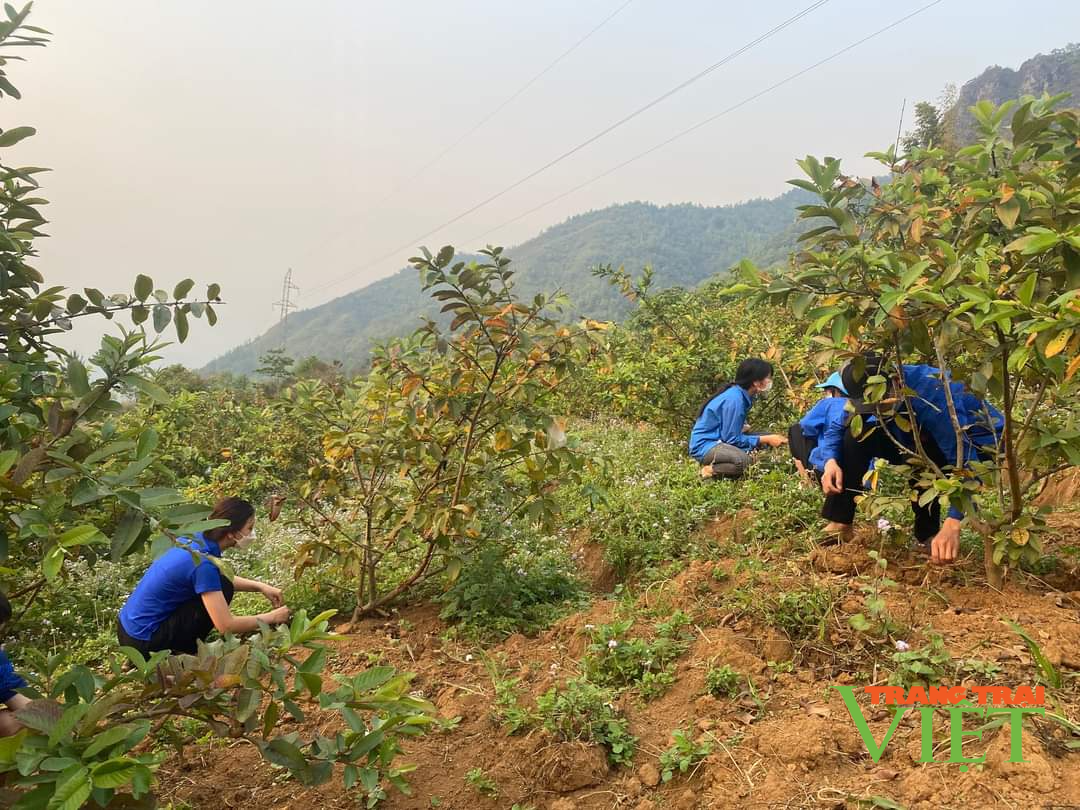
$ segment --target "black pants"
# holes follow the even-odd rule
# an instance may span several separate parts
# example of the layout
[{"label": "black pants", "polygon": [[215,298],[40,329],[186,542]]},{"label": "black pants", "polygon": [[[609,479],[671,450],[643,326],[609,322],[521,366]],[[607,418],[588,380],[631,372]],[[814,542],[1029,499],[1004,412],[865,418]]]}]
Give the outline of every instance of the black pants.
[{"label": "black pants", "polygon": [[798,422],[789,428],[788,435],[788,445],[792,456],[797,460],[809,471],[813,471],[813,466],[810,460],[810,454],[816,447],[818,443],[816,438],[805,436]]},{"label": "black pants", "polygon": [[[826,495],[821,514],[827,520],[843,524],[852,524],[856,509],[855,497],[863,493],[862,481],[867,472],[872,458],[882,459],[893,464],[904,464],[914,453],[903,450],[884,432],[884,428],[880,426],[861,438],[854,436],[849,428],[845,431],[840,462],[843,475],[844,490],[841,494]],[[914,535],[917,541],[926,542],[932,539],[940,529],[941,513],[939,501],[935,500],[922,507],[916,500],[911,502],[914,515]],[[929,434],[921,434],[920,438],[927,457],[941,468],[953,462],[947,461],[938,445]],[[916,479],[912,479],[910,483],[914,489]]]},{"label": "black pants", "polygon": [[[149,640],[135,639],[128,634],[118,619],[117,624],[117,635],[120,645],[133,647],[145,656],[160,650],[169,650],[174,654],[197,654],[197,641],[206,639],[213,628],[213,623],[200,595],[182,604],[158,626]],[[227,603],[231,603],[234,595],[234,584],[223,576],[221,580],[222,592]]]}]

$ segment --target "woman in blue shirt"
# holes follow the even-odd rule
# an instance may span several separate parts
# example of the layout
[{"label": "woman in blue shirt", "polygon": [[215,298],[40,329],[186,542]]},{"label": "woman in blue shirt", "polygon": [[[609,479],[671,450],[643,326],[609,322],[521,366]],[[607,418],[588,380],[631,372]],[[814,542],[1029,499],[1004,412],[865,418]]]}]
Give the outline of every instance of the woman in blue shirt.
[{"label": "woman in blue shirt", "polygon": [[[175,654],[196,654],[198,640],[204,640],[215,627],[221,633],[244,633],[256,630],[260,621],[271,625],[288,622],[290,614],[280,590],[266,583],[235,577],[230,581],[208,557],[221,557],[222,552],[232,547],[244,548],[255,538],[253,505],[238,498],[226,498],[216,505],[209,518],[228,520],[229,525],[197,533],[193,538],[181,538],[182,547],[171,548],[154,561],[119,612],[117,632],[120,645],[133,647],[145,655],[161,650],[170,650]],[[261,592],[271,604],[273,610],[254,616],[233,616],[230,607],[234,591]],[[276,508],[271,507],[271,520],[276,514]]]},{"label": "woman in blue shirt", "polygon": [[719,477],[738,478],[744,474],[750,462],[749,453],[762,445],[774,447],[786,443],[787,438],[776,434],[759,435],[746,432],[746,418],[754,398],[771,389],[773,369],[769,362],[757,358],[749,358],[740,363],[734,381],[725,385],[704,404],[693,427],[689,442],[689,454],[702,465],[700,474],[705,478]]},{"label": "woman in blue shirt", "polygon": [[813,475],[820,477],[824,470],[824,461],[822,451],[818,446],[829,423],[834,419],[842,416],[847,404],[847,393],[844,387],[840,372],[834,372],[823,382],[814,387],[825,390],[826,396],[820,400],[805,414],[801,420],[790,428],[788,437],[790,450],[800,477],[804,484],[813,483]]}]

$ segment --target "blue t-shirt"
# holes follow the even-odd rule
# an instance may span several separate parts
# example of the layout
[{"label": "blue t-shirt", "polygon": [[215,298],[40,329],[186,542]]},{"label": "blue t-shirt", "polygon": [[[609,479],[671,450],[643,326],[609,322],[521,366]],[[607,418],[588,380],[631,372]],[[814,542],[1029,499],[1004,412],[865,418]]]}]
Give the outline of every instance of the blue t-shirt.
[{"label": "blue t-shirt", "polygon": [[[829,425],[833,423],[843,423],[847,399],[843,397],[826,397],[817,402],[800,421],[800,427],[804,436],[820,444]],[[825,463],[824,450],[816,444],[809,456],[810,462],[819,472],[823,472]]]},{"label": "blue t-shirt", "polygon": [[[201,558],[194,560],[188,549],[175,547],[168,550],[153,562],[120,611],[119,619],[126,632],[135,639],[148,642],[155,631],[178,607],[204,593],[222,590],[220,569],[211,561]],[[217,543],[206,539],[201,531],[192,538],[181,538],[180,542],[188,546],[192,550],[217,557],[222,555]]]},{"label": "blue t-shirt", "polygon": [[714,397],[706,406],[693,427],[689,443],[689,452],[692,457],[700,461],[712,447],[721,442],[749,452],[759,445],[758,435],[744,433],[743,429],[752,400],[746,390],[737,385],[732,385]]},{"label": "blue t-shirt", "polygon": [[16,690],[27,686],[26,681],[14,671],[13,665],[5,652],[0,648],[0,703],[5,703],[10,700],[15,696]]},{"label": "blue t-shirt", "polygon": [[[956,465],[957,438],[948,408],[943,379],[939,369],[926,365],[903,365],[904,385],[914,393],[909,395],[914,423],[933,438],[945,457],[947,466]],[[950,380],[949,384],[959,422],[963,432],[962,461],[964,467],[977,459],[979,447],[995,445],[1004,425],[1004,417],[994,406],[968,391],[962,383]],[[831,458],[839,461],[848,414],[841,412],[832,416],[827,423],[820,445],[822,465]],[[914,441],[910,433],[900,429],[891,419],[887,429],[905,447],[914,452]],[[950,506],[948,516],[963,520],[963,513],[955,506]]]}]

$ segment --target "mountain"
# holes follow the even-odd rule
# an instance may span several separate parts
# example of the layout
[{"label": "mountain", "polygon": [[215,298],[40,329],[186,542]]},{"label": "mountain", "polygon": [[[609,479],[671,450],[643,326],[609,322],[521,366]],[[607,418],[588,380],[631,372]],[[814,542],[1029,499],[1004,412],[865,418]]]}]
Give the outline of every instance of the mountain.
[{"label": "mountain", "polygon": [[1071,44],[1046,54],[1040,54],[1026,61],[1016,70],[995,65],[986,69],[982,74],[963,85],[952,108],[945,114],[945,122],[952,143],[965,144],[974,142],[977,130],[969,108],[980,100],[986,99],[998,104],[1027,95],[1040,96],[1045,92],[1053,95],[1064,92],[1072,93],[1072,97],[1065,102],[1070,106],[1080,105],[1080,44]]},{"label": "mountain", "polygon": [[[785,258],[795,241],[796,206],[810,201],[810,194],[796,189],[772,199],[758,199],[719,208],[690,204],[660,206],[643,202],[628,203],[580,214],[505,252],[512,261],[517,291],[525,296],[561,289],[571,297],[572,315],[614,320],[627,312],[627,302],[606,282],[592,276],[590,269],[599,264],[625,265],[632,272],[651,264],[658,286],[694,286],[747,256],[765,264]],[[314,355],[326,360],[341,360],[347,368],[363,368],[373,342],[414,330],[421,315],[431,316],[439,309],[420,289],[417,270],[409,268],[324,304],[289,315],[287,353],[296,359]],[[283,344],[280,324],[264,334],[212,361],[203,371],[249,373],[259,365],[259,356]]]}]

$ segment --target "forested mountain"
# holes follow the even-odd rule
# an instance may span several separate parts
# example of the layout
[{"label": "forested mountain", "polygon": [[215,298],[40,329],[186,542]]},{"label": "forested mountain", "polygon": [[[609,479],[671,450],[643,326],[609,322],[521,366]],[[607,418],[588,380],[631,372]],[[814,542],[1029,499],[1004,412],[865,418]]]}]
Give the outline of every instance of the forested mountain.
[{"label": "forested mountain", "polygon": [[[561,289],[571,297],[572,314],[602,319],[617,318],[626,311],[626,301],[603,280],[592,277],[591,268],[602,263],[622,264],[635,271],[648,264],[655,269],[657,286],[693,286],[748,256],[765,263],[783,258],[794,243],[796,206],[811,200],[807,192],[792,190],[773,199],[759,199],[717,208],[690,204],[659,206],[640,201],[580,214],[507,251],[517,272],[516,285],[523,294]],[[288,321],[287,353],[296,358],[314,355],[327,360],[341,360],[349,368],[363,367],[373,342],[416,329],[421,315],[431,315],[438,310],[421,291],[416,270],[409,268],[319,306],[292,314]],[[282,345],[281,326],[276,326],[260,337],[236,348],[209,364],[205,371],[251,372],[259,365],[259,356]]]}]

